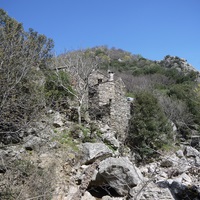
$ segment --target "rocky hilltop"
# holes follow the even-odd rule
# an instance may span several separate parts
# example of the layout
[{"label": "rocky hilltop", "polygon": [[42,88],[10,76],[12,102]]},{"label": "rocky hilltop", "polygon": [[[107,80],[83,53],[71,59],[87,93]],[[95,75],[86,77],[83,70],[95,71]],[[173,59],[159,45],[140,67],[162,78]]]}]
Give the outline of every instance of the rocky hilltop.
[{"label": "rocky hilltop", "polygon": [[1,190],[1,199],[5,199],[14,192],[18,194],[18,199],[27,199],[31,196],[37,199],[51,199],[55,200],[60,199],[67,200],[76,199],[86,199],[120,200],[130,199],[155,200],[163,199],[167,200],[200,199],[200,152],[189,145],[183,145],[176,149],[164,154],[160,154],[159,158],[145,165],[136,165],[134,156],[131,152],[129,148],[125,148],[116,137],[116,132],[111,127],[104,123],[97,123],[94,131],[94,124],[84,129],[69,121],[67,121],[65,116],[51,111],[40,120],[35,128],[28,130],[32,134],[24,138],[22,145],[8,146],[0,150],[1,160],[0,170]]},{"label": "rocky hilltop", "polygon": [[192,65],[188,63],[186,59],[182,58],[180,58],[177,56],[173,56],[167,55],[163,60],[159,61],[158,62],[158,63],[167,68],[173,68],[178,70],[179,71],[185,71],[183,72],[193,71],[198,72]]}]

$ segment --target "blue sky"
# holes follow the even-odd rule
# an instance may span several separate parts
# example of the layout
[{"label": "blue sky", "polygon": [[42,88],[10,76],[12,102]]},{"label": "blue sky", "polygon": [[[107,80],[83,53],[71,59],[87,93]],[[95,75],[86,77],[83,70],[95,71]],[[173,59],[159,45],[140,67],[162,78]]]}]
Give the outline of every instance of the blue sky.
[{"label": "blue sky", "polygon": [[25,29],[32,28],[36,31],[54,40],[55,44],[55,53],[59,54],[65,51],[104,45],[111,47],[121,48],[134,54],[141,54],[143,57],[154,60],[161,60],[167,55],[178,56],[185,59],[197,69],[200,70],[200,0],[31,0],[0,0],[0,8],[2,8],[12,17],[23,24]]}]

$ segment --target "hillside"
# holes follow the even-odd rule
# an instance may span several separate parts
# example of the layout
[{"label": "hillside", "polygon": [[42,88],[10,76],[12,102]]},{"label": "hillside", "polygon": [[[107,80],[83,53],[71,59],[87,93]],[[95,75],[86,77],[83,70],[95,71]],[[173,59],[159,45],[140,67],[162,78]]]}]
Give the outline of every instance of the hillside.
[{"label": "hillside", "polygon": [[113,200],[117,199],[152,200],[164,199],[173,200],[200,199],[200,93],[199,72],[184,59],[176,56],[166,56],[162,61],[153,61],[123,50],[104,46],[67,52],[57,56],[53,55],[53,41],[31,29],[28,31],[24,31],[22,24],[11,18],[0,8],[0,152],[0,200],[30,200],[34,199],[43,200],[67,200],[92,199]]}]

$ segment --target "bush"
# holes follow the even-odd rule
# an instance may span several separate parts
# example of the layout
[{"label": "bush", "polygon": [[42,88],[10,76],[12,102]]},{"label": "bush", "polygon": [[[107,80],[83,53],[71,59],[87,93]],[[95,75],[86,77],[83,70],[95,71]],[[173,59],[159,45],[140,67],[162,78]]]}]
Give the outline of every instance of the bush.
[{"label": "bush", "polygon": [[[59,71],[57,75],[55,72],[56,71],[49,71],[46,74],[45,91],[46,101],[50,107],[54,108],[56,110],[60,111],[63,109],[69,108],[68,107],[68,99],[73,97],[72,93],[74,92],[71,86],[70,81],[69,75],[65,72],[63,71]],[[68,90],[66,90],[65,87],[67,87],[70,89]],[[69,90],[70,91],[72,92],[70,94]],[[58,77],[59,75],[59,79]]]},{"label": "bush", "polygon": [[52,199],[53,185],[55,178],[54,176],[55,172],[54,166],[53,164],[46,169],[41,169],[39,168],[30,161],[28,160],[20,160],[12,162],[5,161],[7,171],[5,172],[3,176],[0,176],[0,199],[10,200],[23,199],[36,199],[43,200]]},{"label": "bush", "polygon": [[43,79],[42,69],[46,68],[52,56],[51,51],[53,47],[53,41],[47,38],[43,35],[41,35],[31,29],[27,32],[25,32],[22,25],[7,15],[6,12],[0,9],[0,60],[1,61],[0,68],[0,138],[0,142],[6,144],[19,142],[21,138],[19,136],[20,131],[24,131],[30,121],[37,118],[40,112],[45,105],[43,91],[43,87],[41,82]]},{"label": "bush", "polygon": [[134,152],[138,153],[140,160],[148,159],[154,155],[155,155],[157,150],[161,148],[165,144],[170,141],[172,129],[164,113],[158,103],[157,99],[149,92],[145,91],[141,91],[136,94],[135,97],[134,105],[132,109],[132,115],[130,120],[129,131],[127,139],[128,144]]}]

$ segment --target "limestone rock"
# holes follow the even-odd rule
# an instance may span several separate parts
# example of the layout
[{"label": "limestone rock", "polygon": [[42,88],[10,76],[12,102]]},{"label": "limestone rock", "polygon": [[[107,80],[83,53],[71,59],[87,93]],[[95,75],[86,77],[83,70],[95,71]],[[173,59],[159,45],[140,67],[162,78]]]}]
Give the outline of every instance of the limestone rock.
[{"label": "limestone rock", "polygon": [[101,143],[92,143],[86,142],[88,143],[84,143],[82,144],[83,158],[83,163],[88,164],[93,162],[98,159],[101,159],[106,158],[112,156],[112,152],[105,144]]},{"label": "limestone rock", "polygon": [[84,194],[84,196],[82,196],[81,200],[96,200],[96,198],[91,195],[87,190]]},{"label": "limestone rock", "polygon": [[105,133],[111,129],[107,124],[105,126],[100,128],[100,131],[103,133]]},{"label": "limestone rock", "polygon": [[56,112],[53,117],[53,126],[56,127],[62,127],[64,125],[63,120],[63,118],[59,112]]},{"label": "limestone rock", "polygon": [[184,157],[184,154],[182,150],[178,150],[176,153],[176,155],[180,158]]},{"label": "limestone rock", "polygon": [[117,149],[118,149],[120,145],[118,140],[115,138],[114,133],[110,132],[106,133],[105,132],[102,136],[103,139],[105,143],[106,143],[112,147],[112,148],[116,150]]},{"label": "limestone rock", "polygon": [[184,153],[186,157],[196,157],[196,156],[200,157],[200,152],[194,148],[190,146],[187,146],[185,149]]},{"label": "limestone rock", "polygon": [[99,173],[107,182],[112,188],[114,188],[119,195],[126,195],[131,187],[133,187],[137,185],[142,182],[143,178],[143,177],[139,169],[134,166],[127,157],[114,158],[112,157],[104,160],[99,164]]},{"label": "limestone rock", "polygon": [[200,152],[194,148],[190,146],[187,146],[185,149],[184,153],[186,157],[191,158],[193,159],[190,159],[190,162],[194,163],[196,166],[200,166]]},{"label": "limestone rock", "polygon": [[23,146],[26,150],[35,150],[35,151],[39,150],[41,146],[44,142],[44,140],[42,138],[30,135],[26,138],[26,140]]},{"label": "limestone rock", "polygon": [[76,186],[70,186],[68,190],[67,197],[64,198],[64,200],[73,200],[73,198],[74,194],[78,191],[78,187]]},{"label": "limestone rock", "polygon": [[167,187],[167,184],[162,184],[164,185],[160,186],[158,184],[151,182],[146,182],[146,183],[135,187],[131,189],[130,194],[131,197],[133,197],[129,199],[132,200],[136,200],[134,199],[141,200],[174,200],[174,199],[170,191]]},{"label": "limestone rock", "polygon": [[127,198],[123,197],[125,198],[121,197],[112,197],[108,196],[104,196],[103,195],[102,200],[125,200]]}]

